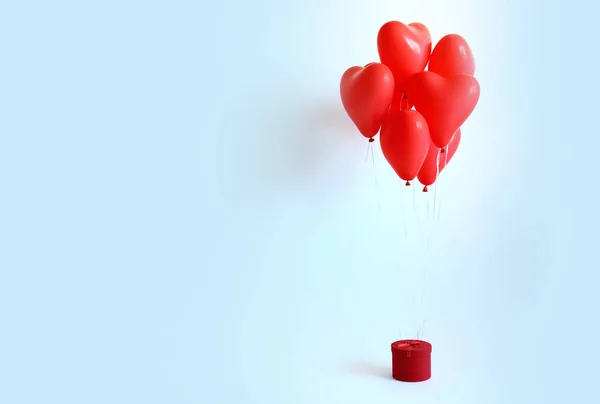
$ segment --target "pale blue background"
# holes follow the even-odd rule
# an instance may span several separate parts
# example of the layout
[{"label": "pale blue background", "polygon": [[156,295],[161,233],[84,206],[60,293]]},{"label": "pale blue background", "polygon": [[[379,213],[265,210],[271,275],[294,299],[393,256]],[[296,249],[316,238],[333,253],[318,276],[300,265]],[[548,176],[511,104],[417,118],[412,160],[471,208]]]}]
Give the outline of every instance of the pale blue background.
[{"label": "pale blue background", "polygon": [[[597,121],[597,6],[583,1],[430,2],[309,0],[279,2],[119,1],[0,1],[0,402],[8,404],[177,403],[227,404],[480,403],[595,403],[598,339],[597,157],[599,148]],[[340,110],[337,85],[344,68],[376,59],[374,36],[379,26],[388,19],[419,20],[430,26],[435,38],[454,30],[467,36],[477,56],[483,98],[465,131],[464,144],[447,174],[437,240],[427,255],[406,250],[421,245],[412,209],[398,210],[397,184],[378,153],[375,172],[364,164],[365,144]],[[419,309],[428,313],[426,337],[434,344],[434,379],[412,386],[385,379],[392,340],[413,335],[422,313],[410,318],[410,295],[425,298]],[[427,268],[427,294],[416,291],[419,261]],[[404,245],[400,222],[406,219],[414,241]],[[373,187],[373,174],[379,174],[378,188]]]}]

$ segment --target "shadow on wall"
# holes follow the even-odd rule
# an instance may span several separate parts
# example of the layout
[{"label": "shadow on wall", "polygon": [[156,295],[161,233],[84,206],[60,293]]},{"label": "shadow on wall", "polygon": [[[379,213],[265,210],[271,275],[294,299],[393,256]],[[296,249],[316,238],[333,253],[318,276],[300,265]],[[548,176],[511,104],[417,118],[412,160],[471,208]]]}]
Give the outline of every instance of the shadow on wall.
[{"label": "shadow on wall", "polygon": [[266,125],[265,147],[264,159],[260,162],[262,174],[267,186],[274,191],[287,193],[292,192],[316,192],[320,193],[335,191],[348,185],[361,167],[359,163],[363,161],[367,150],[367,140],[360,134],[346,114],[339,100],[320,100],[295,106],[284,103],[280,109]]}]

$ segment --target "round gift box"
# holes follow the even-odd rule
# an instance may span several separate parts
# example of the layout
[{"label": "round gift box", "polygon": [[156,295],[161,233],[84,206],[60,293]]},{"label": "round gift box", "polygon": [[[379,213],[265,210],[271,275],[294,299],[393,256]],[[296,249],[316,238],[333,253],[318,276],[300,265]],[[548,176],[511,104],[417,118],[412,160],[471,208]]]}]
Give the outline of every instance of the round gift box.
[{"label": "round gift box", "polygon": [[432,345],[426,341],[418,340],[400,340],[391,344],[392,356],[392,375],[394,379],[405,382],[421,382],[430,379],[431,375],[431,359]]}]

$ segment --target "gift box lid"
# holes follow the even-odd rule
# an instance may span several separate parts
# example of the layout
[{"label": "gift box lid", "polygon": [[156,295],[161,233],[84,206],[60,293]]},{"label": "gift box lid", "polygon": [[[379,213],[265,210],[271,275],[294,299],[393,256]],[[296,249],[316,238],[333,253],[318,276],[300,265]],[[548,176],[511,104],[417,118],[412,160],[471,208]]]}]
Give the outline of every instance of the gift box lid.
[{"label": "gift box lid", "polygon": [[392,353],[400,354],[402,353],[409,354],[409,353],[413,356],[427,356],[431,354],[432,350],[432,346],[429,342],[421,340],[412,339],[410,340],[402,340],[391,343],[391,347]]}]

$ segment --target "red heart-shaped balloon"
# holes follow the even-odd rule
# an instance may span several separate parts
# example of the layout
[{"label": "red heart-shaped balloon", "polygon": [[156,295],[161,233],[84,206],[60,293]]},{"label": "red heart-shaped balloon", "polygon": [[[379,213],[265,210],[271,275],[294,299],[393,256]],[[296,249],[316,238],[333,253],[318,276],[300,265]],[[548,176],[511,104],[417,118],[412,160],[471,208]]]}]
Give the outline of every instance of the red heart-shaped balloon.
[{"label": "red heart-shaped balloon", "polygon": [[409,181],[413,180],[417,175],[428,153],[430,142],[429,132],[427,123],[425,119],[418,111],[412,110],[402,110],[390,113],[382,125],[380,139],[382,152],[389,163],[400,178],[407,181],[407,185],[410,185]]},{"label": "red heart-shaped balloon", "polygon": [[445,149],[444,153],[441,153],[441,148],[438,147],[431,141],[427,155],[418,173],[418,181],[425,186],[423,191],[427,193],[427,187],[433,184],[439,175],[452,158],[456,152],[460,143],[461,137],[461,130],[459,129],[455,133]]},{"label": "red heart-shaped balloon", "polygon": [[400,93],[404,92],[405,81],[412,75],[424,70],[428,62],[432,47],[431,36],[426,26],[420,23],[413,23],[406,25],[398,21],[391,21],[384,24],[380,29],[378,33],[377,42],[378,51],[381,62],[389,67],[394,75],[396,86],[396,91]]},{"label": "red heart-shaped balloon", "polygon": [[458,34],[450,34],[443,37],[436,45],[430,57],[428,70],[438,74],[446,78],[462,74],[474,75],[475,69],[475,61],[471,50],[466,40]]},{"label": "red heart-shaped balloon", "polygon": [[379,63],[370,63],[364,67],[358,66],[351,67],[344,72],[340,84],[340,93],[343,105],[347,113],[362,135],[370,139],[377,134],[388,111],[394,94],[394,80],[393,75],[389,68]]},{"label": "red heart-shaped balloon", "polygon": [[416,108],[425,118],[428,124],[431,138],[436,147],[445,148],[454,134],[464,123],[472,113],[479,99],[480,93],[480,87],[478,81],[471,75],[461,75],[445,78],[435,73],[428,71],[424,71],[411,77],[407,84],[407,95]]}]

